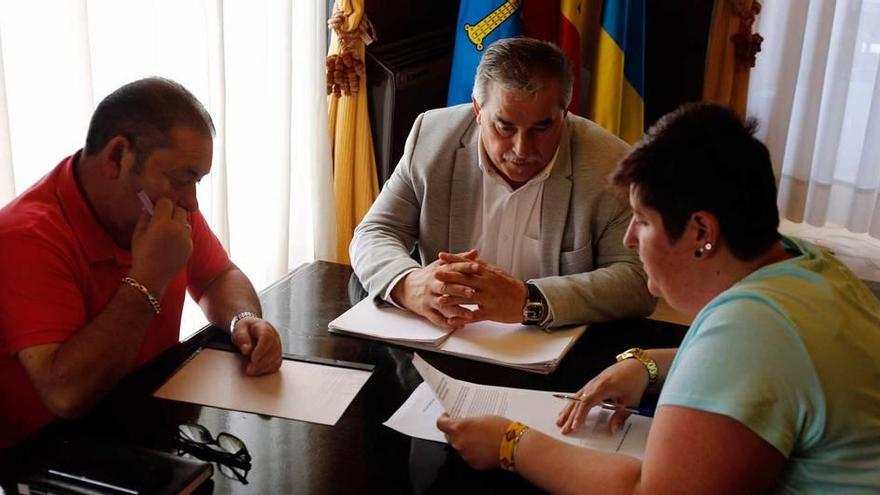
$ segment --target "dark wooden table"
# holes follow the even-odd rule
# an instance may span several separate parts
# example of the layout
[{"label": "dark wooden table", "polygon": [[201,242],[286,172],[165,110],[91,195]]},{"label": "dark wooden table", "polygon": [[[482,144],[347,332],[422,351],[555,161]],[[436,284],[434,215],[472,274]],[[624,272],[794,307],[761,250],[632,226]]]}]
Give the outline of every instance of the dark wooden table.
[{"label": "dark wooden table", "polygon": [[[284,352],[373,364],[375,372],[334,427],[152,398],[150,394],[198,347],[229,342],[224,331],[209,327],[175,347],[123,382],[115,393],[87,418],[76,422],[57,422],[4,454],[3,487],[10,493],[15,493],[10,482],[28,458],[32,443],[57,435],[73,432],[176,453],[176,426],[188,421],[204,425],[215,435],[224,430],[242,439],[252,456],[251,467],[244,480],[228,476],[215,467],[214,493],[451,493],[519,493],[537,491],[517,476],[503,471],[479,472],[470,469],[446,445],[407,437],[382,425],[422,380],[411,365],[412,351],[406,348],[328,333],[327,324],[365,296],[349,266],[317,261],[294,270],[261,294],[265,318],[273,322],[280,333]],[[678,344],[686,329],[676,325],[642,319],[592,325],[564,359],[556,373],[540,375],[429,352],[419,352],[431,364],[454,377],[484,384],[573,391],[613,361],[616,354],[629,347],[670,347]]]}]

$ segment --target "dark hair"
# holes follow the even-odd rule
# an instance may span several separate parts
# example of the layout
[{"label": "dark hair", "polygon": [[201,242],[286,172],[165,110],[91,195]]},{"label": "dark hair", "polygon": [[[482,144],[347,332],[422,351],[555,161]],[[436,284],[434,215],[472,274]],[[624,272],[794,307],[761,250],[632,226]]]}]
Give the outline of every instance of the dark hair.
[{"label": "dark hair", "polygon": [[684,105],[661,118],[646,134],[612,174],[612,180],[616,185],[627,187],[634,185],[640,201],[647,206],[658,211],[663,221],[666,233],[673,242],[680,238],[693,213],[700,210],[711,212],[719,221],[720,235],[735,257],[742,260],[751,260],[763,253],[778,239],[779,216],[776,201],[776,185],[768,150],[753,134],[758,124],[753,118],[745,122],[729,109],[715,104],[696,103]]},{"label": "dark hair", "polygon": [[559,82],[562,92],[560,104],[562,108],[567,108],[572,97],[573,77],[571,65],[565,53],[552,43],[545,41],[523,37],[500,39],[491,44],[482,57],[477,69],[473,91],[473,95],[479,105],[483,105],[487,97],[489,83],[493,82],[508,90],[518,90],[533,93],[543,89],[547,81]]},{"label": "dark hair", "polygon": [[185,88],[175,81],[158,77],[151,77],[132,82],[121,87],[103,99],[97,107],[91,119],[85,145],[84,155],[92,155],[98,152],[115,136],[124,136],[130,140],[135,151],[137,163],[136,168],[140,167],[153,150],[171,145],[169,133],[174,126],[183,125],[213,137],[215,130],[211,117],[199,101]]}]

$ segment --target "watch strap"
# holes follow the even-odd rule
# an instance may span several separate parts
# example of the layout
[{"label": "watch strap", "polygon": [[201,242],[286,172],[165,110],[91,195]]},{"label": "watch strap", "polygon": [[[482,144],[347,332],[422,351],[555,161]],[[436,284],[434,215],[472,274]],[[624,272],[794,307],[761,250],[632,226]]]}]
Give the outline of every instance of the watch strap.
[{"label": "watch strap", "polygon": [[235,315],[231,320],[229,328],[230,334],[233,333],[235,327],[238,322],[243,319],[248,318],[255,318],[259,320],[260,316],[253,312],[249,311],[244,311]]},{"label": "watch strap", "polygon": [[616,356],[617,363],[618,362],[628,359],[636,359],[644,365],[648,373],[649,379],[649,384],[656,384],[659,378],[659,369],[655,361],[642,349],[637,347],[626,350]]}]

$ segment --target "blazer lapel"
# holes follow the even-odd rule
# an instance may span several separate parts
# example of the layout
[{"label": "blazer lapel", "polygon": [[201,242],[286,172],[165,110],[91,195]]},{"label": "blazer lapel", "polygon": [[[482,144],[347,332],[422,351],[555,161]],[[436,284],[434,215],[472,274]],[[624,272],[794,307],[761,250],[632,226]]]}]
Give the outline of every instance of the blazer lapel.
[{"label": "blazer lapel", "polygon": [[544,186],[541,210],[541,277],[559,275],[559,266],[560,254],[570,200],[572,184],[571,179],[572,173],[570,128],[567,118],[561,136],[557,160]]},{"label": "blazer lapel", "polygon": [[470,237],[473,230],[475,215],[479,214],[482,178],[482,173],[479,167],[478,127],[474,121],[462,137],[459,148],[456,152],[453,167],[449,210],[450,214],[448,249],[452,252],[462,252],[470,249]]}]

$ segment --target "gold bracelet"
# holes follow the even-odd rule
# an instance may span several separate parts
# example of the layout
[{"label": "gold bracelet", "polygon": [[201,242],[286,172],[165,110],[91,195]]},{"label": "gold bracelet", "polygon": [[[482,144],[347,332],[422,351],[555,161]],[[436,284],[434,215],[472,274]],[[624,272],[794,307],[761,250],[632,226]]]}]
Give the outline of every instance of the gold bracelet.
[{"label": "gold bracelet", "polygon": [[503,469],[514,472],[516,471],[515,460],[515,455],[517,447],[524,434],[529,430],[529,427],[513,420],[507,428],[502,436],[499,451],[499,455],[500,465]]},{"label": "gold bracelet", "polygon": [[142,293],[147,299],[155,313],[156,314],[160,314],[161,310],[161,307],[158,300],[151,294],[147,288],[136,280],[130,277],[122,277],[122,282],[135,289]]},{"label": "gold bracelet", "polygon": [[657,383],[659,376],[659,369],[655,361],[641,348],[631,348],[617,355],[615,360],[618,362],[632,358],[637,360],[645,366],[649,376],[649,384],[653,384]]}]

